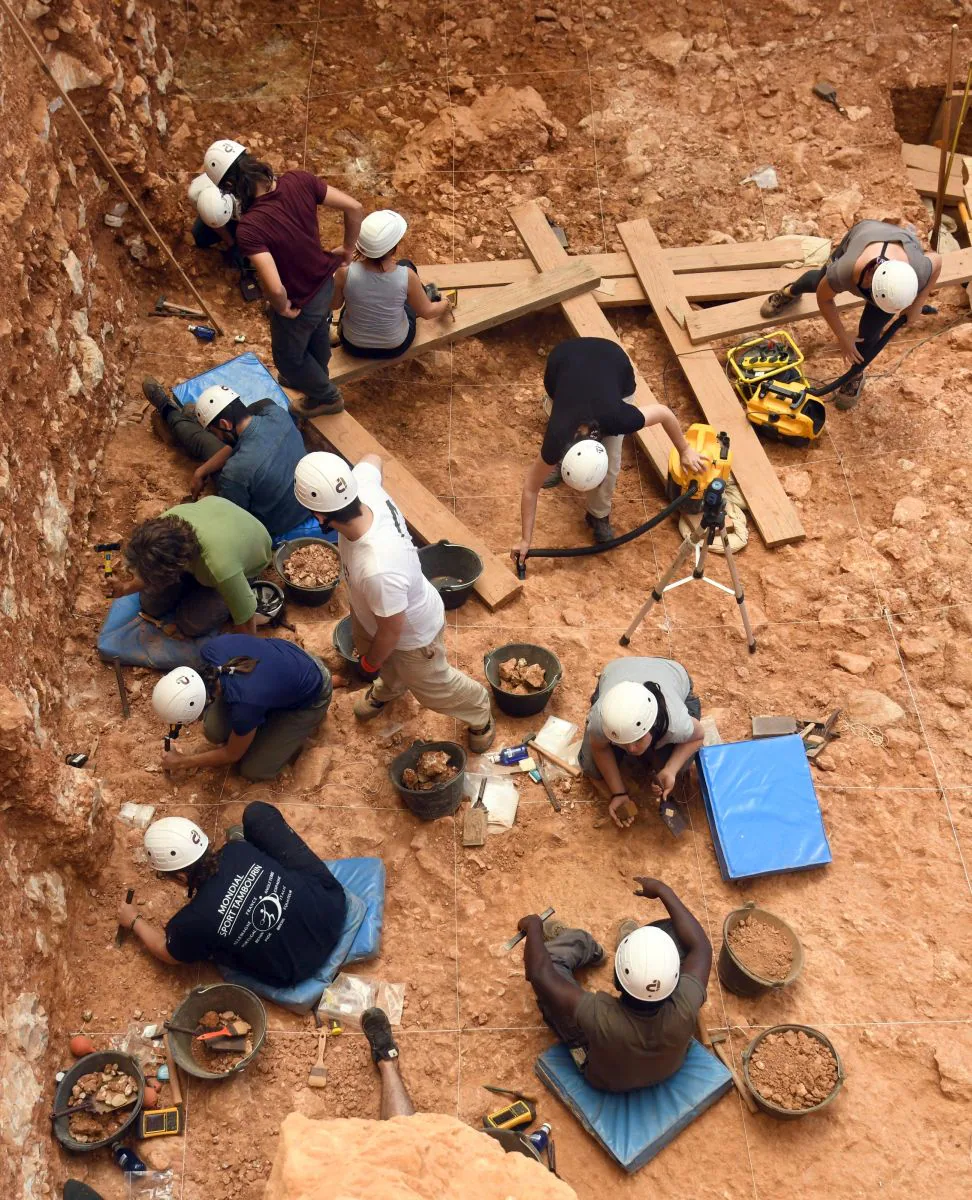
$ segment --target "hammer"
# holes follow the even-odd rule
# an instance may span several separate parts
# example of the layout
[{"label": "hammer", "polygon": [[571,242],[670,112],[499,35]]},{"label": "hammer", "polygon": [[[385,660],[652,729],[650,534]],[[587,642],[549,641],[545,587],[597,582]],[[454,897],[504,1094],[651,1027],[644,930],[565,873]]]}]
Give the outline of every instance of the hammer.
[{"label": "hammer", "polygon": [[106,580],[110,578],[113,572],[112,559],[112,553],[121,549],[121,541],[97,543],[94,547],[95,551],[103,554],[104,574]]},{"label": "hammer", "polygon": [[157,300],[154,309],[151,315],[166,316],[206,318],[207,314],[201,311],[168,302],[165,295],[160,295]]},{"label": "hammer", "polygon": [[730,1059],[725,1044],[728,1040],[728,1034],[724,1031],[709,1031],[707,1042],[730,1073],[735,1087],[747,1108],[751,1114],[757,1115],[759,1111],[751,1092]]}]

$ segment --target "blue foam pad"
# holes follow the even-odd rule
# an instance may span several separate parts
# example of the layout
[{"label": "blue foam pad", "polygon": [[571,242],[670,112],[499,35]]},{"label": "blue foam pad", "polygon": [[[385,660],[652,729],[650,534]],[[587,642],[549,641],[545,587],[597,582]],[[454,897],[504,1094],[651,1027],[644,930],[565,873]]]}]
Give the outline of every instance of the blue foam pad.
[{"label": "blue foam pad", "polygon": [[777,737],[703,747],[699,753],[699,778],[719,865],[724,879],[728,881],[825,865],[832,859],[803,741],[796,735]]},{"label": "blue foam pad", "polygon": [[206,637],[195,638],[173,637],[166,634],[151,622],[139,617],[140,597],[137,593],[115,599],[98,635],[97,648],[102,658],[109,660],[117,656],[124,665],[149,667],[164,672],[180,666],[190,666],[198,670],[203,665],[199,651]]},{"label": "blue foam pad", "polygon": [[330,529],[324,531],[316,517],[311,516],[290,530],[273,538],[272,544],[274,548],[285,542],[299,538],[306,537],[322,538],[336,545],[338,538],[337,531]]},{"label": "blue foam pad", "polygon": [[196,401],[201,393],[210,386],[225,384],[238,393],[245,404],[249,405],[262,399],[269,398],[288,411],[290,406],[286,395],[255,353],[248,351],[176,386],[172,390],[182,405]]},{"label": "blue foam pad", "polygon": [[243,972],[219,968],[226,981],[244,986],[266,999],[298,1014],[309,1012],[318,1004],[324,991],[343,966],[376,957],[380,951],[386,875],[384,862],[378,857],[359,857],[337,860],[323,860],[345,889],[348,901],[347,917],[341,937],[326,961],[314,976],[288,988],[273,987]]},{"label": "blue foam pad", "polygon": [[609,1093],[590,1086],[576,1065],[567,1046],[560,1042],[543,1053],[537,1061],[535,1071],[542,1082],[571,1112],[586,1130],[627,1173],[634,1173],[652,1159],[685,1128],[732,1087],[731,1074],[723,1064],[693,1039],[681,1068],[665,1082],[624,1093]]}]

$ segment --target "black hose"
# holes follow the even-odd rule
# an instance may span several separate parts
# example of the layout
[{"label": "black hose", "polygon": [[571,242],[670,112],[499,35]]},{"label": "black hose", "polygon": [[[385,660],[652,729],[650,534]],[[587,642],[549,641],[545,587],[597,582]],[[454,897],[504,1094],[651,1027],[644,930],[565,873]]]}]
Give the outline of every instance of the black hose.
[{"label": "black hose", "polygon": [[[856,363],[839,377],[827,384],[814,386],[808,389],[808,395],[814,398],[821,398],[844,386],[853,379],[862,373],[884,348],[891,339],[907,322],[907,316],[902,312],[887,328],[876,341],[871,351],[863,363]],[[937,309],[925,304],[922,309],[922,313],[936,313]]]},{"label": "black hose", "polygon": [[655,527],[686,504],[698,491],[698,481],[692,480],[685,492],[670,503],[651,518],[633,529],[608,541],[582,547],[564,548],[530,548],[523,559],[517,559],[517,570],[518,578],[525,579],[526,570],[525,557],[565,558],[582,557],[601,553],[616,548],[633,540]]}]

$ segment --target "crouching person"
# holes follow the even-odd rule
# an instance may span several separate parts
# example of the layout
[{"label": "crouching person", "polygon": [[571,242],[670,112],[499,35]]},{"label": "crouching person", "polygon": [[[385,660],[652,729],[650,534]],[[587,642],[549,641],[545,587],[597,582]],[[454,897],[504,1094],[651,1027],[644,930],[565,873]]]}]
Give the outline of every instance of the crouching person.
[{"label": "crouching person", "polygon": [[209,639],[200,649],[204,664],[201,674],[190,668],[177,668],[159,680],[153,692],[153,705],[158,716],[173,726],[192,722],[204,714],[204,733],[214,748],[196,753],[184,753],[173,747],[163,752],[162,763],[167,771],[238,765],[242,777],[254,781],[273,779],[296,758],[307,741],[316,734],[327,713],[332,695],[331,675],[322,662],[287,640],[228,634]]},{"label": "crouching person", "polygon": [[206,961],[249,974],[270,986],[289,987],[313,976],[327,959],[342,934],[348,903],[343,889],[322,860],[299,837],[274,806],[254,801],[245,808],[240,834],[217,851],[210,850],[207,835],[187,817],[167,817],[153,823],[145,832],[145,849],[152,868],[187,886],[189,902],[161,928],[142,917],[136,905],[122,902],[118,910],[119,925],[129,929],[154,958],[169,965]]}]

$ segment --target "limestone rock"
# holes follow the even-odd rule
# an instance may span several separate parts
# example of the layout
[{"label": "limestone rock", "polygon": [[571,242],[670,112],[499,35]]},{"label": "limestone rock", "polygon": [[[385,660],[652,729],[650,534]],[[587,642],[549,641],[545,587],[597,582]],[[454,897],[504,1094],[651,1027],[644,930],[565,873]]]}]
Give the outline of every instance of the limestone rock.
[{"label": "limestone rock", "polygon": [[949,345],[959,350],[966,351],[972,350],[972,322],[964,323],[951,331],[948,336]]},{"label": "limestone rock", "polygon": [[77,58],[63,51],[58,51],[54,55],[49,64],[52,75],[65,91],[79,90],[100,85],[109,77],[99,73]]},{"label": "limestone rock", "polygon": [[672,30],[648,40],[645,49],[650,57],[676,70],[681,65],[692,45],[691,40],[684,37],[676,31]]},{"label": "limestone rock", "polygon": [[425,1113],[379,1121],[354,1118],[316,1121],[294,1112],[283,1121],[273,1168],[263,1200],[318,1200],[324,1179],[329,1193],[339,1196],[354,1196],[356,1200],[432,1200],[437,1197],[475,1195],[478,1200],[504,1200],[517,1195],[535,1200],[576,1200],[576,1192],[539,1163],[519,1154],[506,1154],[495,1140],[448,1115]]},{"label": "limestone rock", "polygon": [[939,1085],[943,1095],[952,1100],[972,1101],[972,1068],[960,1045],[955,1042],[948,1042],[935,1049],[934,1056],[939,1078]]},{"label": "limestone rock", "polygon": [[846,651],[835,651],[831,657],[831,662],[843,670],[855,676],[865,674],[873,664],[873,660],[864,655]]},{"label": "limestone rock", "polygon": [[938,653],[939,647],[934,640],[915,637],[903,637],[900,641],[900,645],[903,656],[910,661],[918,660],[932,657]]},{"label": "limestone rock", "polygon": [[29,200],[29,192],[22,186],[14,180],[8,179],[4,185],[2,195],[0,195],[0,218],[6,225],[12,225],[19,221]]},{"label": "limestone rock", "polygon": [[893,525],[900,527],[908,527],[916,524],[925,518],[928,512],[928,506],[920,497],[912,496],[903,496],[895,506],[892,518]]},{"label": "limestone rock", "polygon": [[850,694],[844,706],[850,719],[856,722],[881,728],[899,723],[906,718],[905,710],[888,696],[874,689],[861,689]]},{"label": "limestone rock", "polygon": [[809,471],[796,470],[786,472],[782,477],[783,488],[792,499],[804,499],[809,495],[812,488],[812,477]]}]

